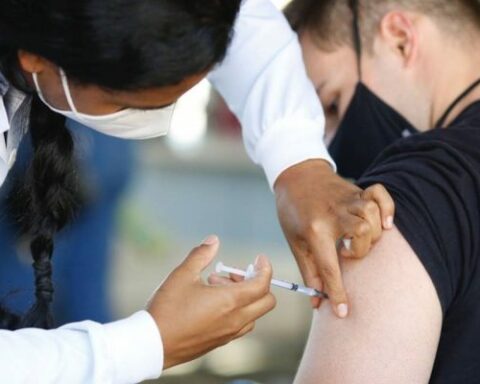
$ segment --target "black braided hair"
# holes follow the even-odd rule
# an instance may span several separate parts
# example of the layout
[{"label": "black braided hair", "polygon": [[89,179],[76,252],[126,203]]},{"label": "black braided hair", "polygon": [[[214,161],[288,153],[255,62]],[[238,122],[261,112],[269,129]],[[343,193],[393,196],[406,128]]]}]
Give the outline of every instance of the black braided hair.
[{"label": "black braided hair", "polygon": [[50,305],[53,299],[52,265],[51,261],[54,249],[54,235],[72,220],[82,200],[82,194],[76,172],[74,157],[74,142],[63,117],[50,111],[37,96],[32,96],[30,116],[30,133],[33,150],[33,157],[30,165],[21,179],[17,179],[8,198],[9,213],[22,233],[30,238],[30,248],[32,256],[35,281],[35,293],[36,301],[24,317],[10,313],[4,308],[0,308],[0,327],[4,329],[15,329],[27,327],[35,327],[48,329],[54,326]]},{"label": "black braided hair", "polygon": [[19,328],[22,320],[20,316],[11,312],[6,309],[2,307],[0,307],[0,329],[14,330]]},{"label": "black braided hair", "polygon": [[112,91],[133,92],[178,84],[187,77],[204,73],[223,59],[232,36],[234,23],[242,0],[0,0],[0,71],[13,86],[29,94],[31,98],[30,127],[33,149],[33,160],[24,177],[11,194],[10,205],[17,223],[30,238],[35,278],[35,303],[23,318],[0,307],[0,328],[15,330],[21,327],[51,328],[53,324],[50,306],[53,299],[52,268],[51,260],[54,248],[54,236],[74,217],[80,199],[74,161],[74,142],[63,117],[50,111],[40,100],[31,87],[19,65],[18,52],[22,50],[38,55],[65,71],[72,82],[100,87]]},{"label": "black braided hair", "polygon": [[35,96],[32,101],[30,117],[30,132],[33,148],[33,158],[24,180],[15,187],[11,199],[19,223],[24,233],[28,233],[32,238],[30,247],[32,256],[35,279],[35,290],[36,302],[23,319],[21,327],[31,327],[50,328],[54,325],[49,307],[53,299],[52,267],[51,260],[54,248],[54,236],[59,231],[74,217],[76,210],[80,204],[81,197],[74,159],[74,144],[71,134],[65,126],[65,120],[62,116],[52,112]]}]

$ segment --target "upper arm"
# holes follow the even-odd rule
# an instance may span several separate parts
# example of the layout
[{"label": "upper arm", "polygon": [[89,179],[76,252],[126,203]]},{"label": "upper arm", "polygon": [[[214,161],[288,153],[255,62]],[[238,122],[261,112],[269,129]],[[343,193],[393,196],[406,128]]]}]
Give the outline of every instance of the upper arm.
[{"label": "upper arm", "polygon": [[310,335],[305,354],[296,380],[298,384],[320,383],[324,384],[385,383],[428,383],[436,354],[442,323],[442,309],[432,280],[412,249],[396,228],[385,233],[366,259],[359,261],[346,261],[343,265],[343,275],[350,302],[350,316],[344,320],[337,319],[332,313],[328,305],[323,305],[314,316]]}]

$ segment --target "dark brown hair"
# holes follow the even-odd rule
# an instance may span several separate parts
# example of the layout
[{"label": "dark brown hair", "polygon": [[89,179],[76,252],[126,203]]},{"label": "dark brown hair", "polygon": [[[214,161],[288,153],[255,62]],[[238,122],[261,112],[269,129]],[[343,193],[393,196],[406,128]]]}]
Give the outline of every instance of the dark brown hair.
[{"label": "dark brown hair", "polygon": [[78,205],[78,191],[74,157],[74,144],[71,134],[65,126],[65,118],[53,112],[43,104],[36,93],[28,87],[18,63],[18,50],[24,50],[42,56],[64,70],[71,79],[81,84],[93,84],[110,90],[129,91],[177,84],[189,76],[202,73],[222,60],[232,36],[234,23],[242,0],[5,0],[0,2],[0,71],[12,85],[31,95],[30,130],[33,147],[33,159],[25,177],[12,195],[18,223],[31,239],[30,246],[33,259],[36,301],[24,318],[10,313],[4,308],[0,308],[0,328],[13,329],[24,327],[51,328],[53,324],[50,307],[53,298],[52,269],[51,260],[54,248],[54,237],[72,218]]}]

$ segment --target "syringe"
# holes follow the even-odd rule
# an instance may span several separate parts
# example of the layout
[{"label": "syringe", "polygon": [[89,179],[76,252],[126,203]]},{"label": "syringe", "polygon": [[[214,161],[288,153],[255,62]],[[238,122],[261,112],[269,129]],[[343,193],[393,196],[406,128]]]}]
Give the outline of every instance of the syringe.
[{"label": "syringe", "polygon": [[[329,299],[328,295],[324,292],[320,291],[316,289],[293,283],[276,279],[272,279],[271,284],[277,287],[283,288],[291,291],[298,292],[305,295],[312,297],[318,297],[324,299]],[[244,277],[247,279],[253,278],[255,275],[255,269],[253,265],[249,265],[246,271],[224,265],[221,261],[216,266],[216,273],[229,273]]]}]

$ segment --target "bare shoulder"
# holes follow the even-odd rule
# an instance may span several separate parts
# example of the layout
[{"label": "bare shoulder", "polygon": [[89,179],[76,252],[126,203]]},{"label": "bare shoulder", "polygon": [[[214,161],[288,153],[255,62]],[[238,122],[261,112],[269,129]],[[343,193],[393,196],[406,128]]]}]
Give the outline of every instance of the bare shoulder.
[{"label": "bare shoulder", "polygon": [[314,314],[310,336],[302,363],[296,380],[298,384],[323,383],[342,383],[346,384],[375,383],[428,383],[437,349],[442,323],[442,315],[441,306],[434,286],[427,272],[415,253],[398,230],[394,229],[385,233],[369,254],[366,259],[358,261],[345,261],[342,266],[344,279],[350,301],[351,312],[348,319],[341,320],[334,317],[329,306],[325,305]]}]

